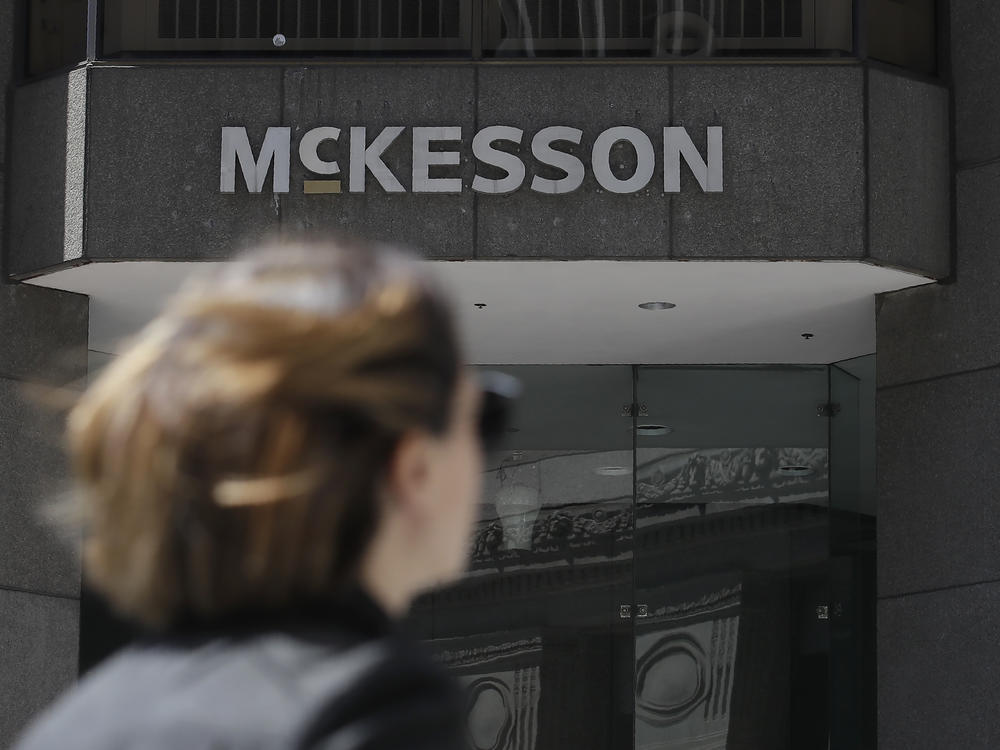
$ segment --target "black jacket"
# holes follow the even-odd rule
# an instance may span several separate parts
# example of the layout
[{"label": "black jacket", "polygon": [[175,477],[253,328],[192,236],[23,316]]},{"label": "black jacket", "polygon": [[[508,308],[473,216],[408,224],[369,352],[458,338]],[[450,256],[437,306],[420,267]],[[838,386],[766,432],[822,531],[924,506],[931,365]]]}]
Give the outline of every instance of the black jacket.
[{"label": "black jacket", "polygon": [[190,627],[132,646],[98,667],[40,718],[19,743],[15,750],[126,750],[238,750],[284,748],[327,750],[463,750],[461,694],[452,679],[399,631],[367,595],[357,592],[329,605],[309,607],[278,615],[254,616],[211,628]]}]

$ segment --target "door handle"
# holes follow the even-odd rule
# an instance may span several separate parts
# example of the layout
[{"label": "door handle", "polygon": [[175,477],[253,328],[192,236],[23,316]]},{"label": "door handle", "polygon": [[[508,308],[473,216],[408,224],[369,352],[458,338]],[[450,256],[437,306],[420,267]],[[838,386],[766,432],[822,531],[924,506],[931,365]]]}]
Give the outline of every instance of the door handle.
[{"label": "door handle", "polygon": [[[619,615],[620,619],[630,619],[632,614],[632,605],[628,604],[621,604],[619,607]],[[647,604],[640,604],[636,606],[636,618],[645,618],[649,616],[649,608]]]}]

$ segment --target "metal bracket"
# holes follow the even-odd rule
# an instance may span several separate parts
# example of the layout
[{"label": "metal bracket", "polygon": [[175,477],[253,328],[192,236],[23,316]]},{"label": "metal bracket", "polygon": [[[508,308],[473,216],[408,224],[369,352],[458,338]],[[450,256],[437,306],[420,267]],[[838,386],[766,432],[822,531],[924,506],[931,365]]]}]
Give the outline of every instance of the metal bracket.
[{"label": "metal bracket", "polygon": [[[632,604],[621,604],[619,607],[619,617],[622,619],[631,619],[632,615]],[[636,605],[636,618],[644,618],[649,617],[649,608],[647,604]]]},{"label": "metal bracket", "polygon": [[837,416],[841,410],[841,405],[836,403],[832,403],[817,404],[817,416],[831,418]]},{"label": "metal bracket", "polygon": [[[634,404],[627,404],[622,406],[621,416],[630,418],[633,417],[633,412]],[[638,404],[638,417],[645,417],[649,416],[648,409],[646,404]]]}]

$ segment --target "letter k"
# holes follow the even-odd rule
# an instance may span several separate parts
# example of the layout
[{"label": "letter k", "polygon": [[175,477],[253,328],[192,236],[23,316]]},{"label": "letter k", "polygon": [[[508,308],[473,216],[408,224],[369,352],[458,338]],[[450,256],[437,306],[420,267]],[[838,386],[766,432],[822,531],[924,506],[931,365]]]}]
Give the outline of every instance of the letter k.
[{"label": "letter k", "polygon": [[407,192],[382,160],[382,154],[405,129],[401,126],[385,127],[371,144],[366,146],[366,127],[350,127],[350,138],[349,192],[365,192],[366,170],[372,174],[386,192],[395,193]]}]

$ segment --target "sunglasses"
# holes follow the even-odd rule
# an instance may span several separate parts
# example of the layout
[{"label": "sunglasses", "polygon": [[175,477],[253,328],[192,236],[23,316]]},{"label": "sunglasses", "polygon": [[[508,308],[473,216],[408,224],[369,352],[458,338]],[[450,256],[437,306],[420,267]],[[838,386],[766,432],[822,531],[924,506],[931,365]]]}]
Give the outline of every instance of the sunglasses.
[{"label": "sunglasses", "polygon": [[511,423],[515,404],[523,390],[522,382],[516,377],[497,371],[483,371],[478,374],[482,397],[482,403],[479,424],[479,431],[484,447],[488,450],[496,448],[504,438]]}]

